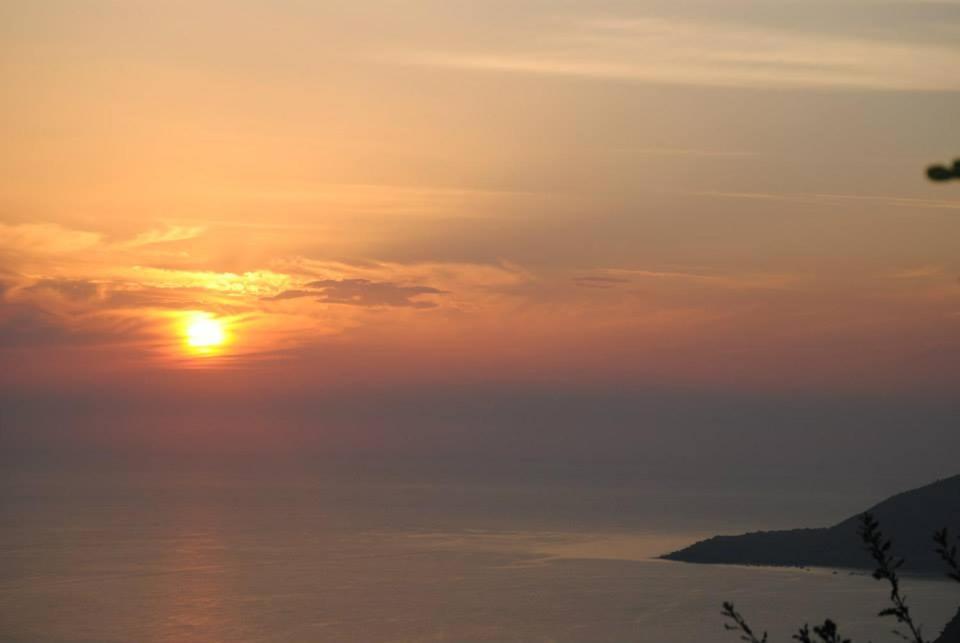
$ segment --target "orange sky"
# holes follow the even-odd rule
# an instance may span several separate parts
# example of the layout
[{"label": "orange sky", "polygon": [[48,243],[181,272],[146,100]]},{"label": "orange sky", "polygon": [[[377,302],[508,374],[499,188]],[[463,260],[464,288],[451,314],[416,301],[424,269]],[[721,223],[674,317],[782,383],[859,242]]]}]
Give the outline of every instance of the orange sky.
[{"label": "orange sky", "polygon": [[[254,390],[274,393],[483,385],[589,390],[666,387],[755,394],[954,395],[960,371],[960,186],[927,183],[923,168],[959,153],[960,48],[944,26],[958,19],[954,4],[849,2],[802,5],[775,0],[675,5],[667,2],[449,2],[381,3],[42,1],[0,8],[4,97],[0,104],[0,351],[5,395],[51,395],[95,386],[142,397],[173,389],[182,400]],[[217,350],[191,351],[183,337],[183,320],[198,312],[223,321],[230,340]]]}]

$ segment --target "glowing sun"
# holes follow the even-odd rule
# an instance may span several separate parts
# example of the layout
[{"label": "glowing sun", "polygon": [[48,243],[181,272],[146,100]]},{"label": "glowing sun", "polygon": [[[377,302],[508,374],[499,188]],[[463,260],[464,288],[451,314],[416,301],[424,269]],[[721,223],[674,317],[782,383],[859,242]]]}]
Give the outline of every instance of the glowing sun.
[{"label": "glowing sun", "polygon": [[211,349],[223,345],[227,338],[226,328],[223,322],[205,313],[201,313],[192,316],[185,324],[185,335],[187,345],[193,348],[202,349]]}]

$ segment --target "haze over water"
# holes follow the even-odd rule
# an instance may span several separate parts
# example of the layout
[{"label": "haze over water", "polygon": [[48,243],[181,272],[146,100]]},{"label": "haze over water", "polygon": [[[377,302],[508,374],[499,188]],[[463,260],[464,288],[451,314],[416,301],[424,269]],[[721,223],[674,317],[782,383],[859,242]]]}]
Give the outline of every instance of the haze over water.
[{"label": "haze over water", "polygon": [[[376,473],[367,466],[349,470],[331,463],[328,470],[251,468],[148,467],[143,470],[21,471],[5,477],[0,542],[0,621],[4,640],[28,643],[271,641],[666,641],[686,643],[723,639],[719,602],[732,599],[758,624],[784,639],[800,621],[835,617],[857,640],[885,640],[889,627],[873,617],[886,601],[884,588],[863,574],[680,564],[650,559],[713,532],[831,522],[865,505],[864,495],[774,491],[728,492],[641,480],[587,484],[519,476],[507,481]],[[920,617],[933,628],[940,628],[954,611],[960,591],[944,582],[910,578],[906,587]]]}]

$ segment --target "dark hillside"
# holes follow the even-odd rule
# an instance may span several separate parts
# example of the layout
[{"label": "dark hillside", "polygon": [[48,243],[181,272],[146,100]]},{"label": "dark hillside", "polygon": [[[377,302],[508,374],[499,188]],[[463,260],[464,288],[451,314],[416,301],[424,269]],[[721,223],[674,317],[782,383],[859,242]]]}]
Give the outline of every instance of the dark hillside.
[{"label": "dark hillside", "polygon": [[[686,562],[786,566],[815,566],[861,568],[872,568],[872,561],[864,550],[858,535],[859,514],[830,527],[749,533],[736,536],[715,536],[663,557],[667,559]],[[935,551],[932,536],[936,529],[947,526],[953,534],[960,533],[960,474],[891,497],[868,509],[878,520],[885,535],[893,541],[896,554],[906,559],[903,570],[916,573],[938,573],[943,571],[943,564]]]}]

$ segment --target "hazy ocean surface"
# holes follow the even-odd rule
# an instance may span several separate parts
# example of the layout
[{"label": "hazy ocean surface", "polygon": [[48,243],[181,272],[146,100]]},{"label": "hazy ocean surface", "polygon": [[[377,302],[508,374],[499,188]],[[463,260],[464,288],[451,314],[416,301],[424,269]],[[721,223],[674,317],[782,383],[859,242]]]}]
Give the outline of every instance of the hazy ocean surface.
[{"label": "hazy ocean surface", "polygon": [[[860,641],[897,640],[874,614],[885,605],[885,587],[866,576],[840,571],[701,566],[659,561],[651,558],[711,533],[834,522],[880,498],[832,493],[726,490],[637,480],[592,484],[570,479],[548,482],[520,478],[382,475],[341,466],[336,472],[168,470],[158,466],[139,473],[98,470],[7,473],[4,481],[0,543],[0,640],[33,643],[75,642],[176,643],[231,641],[561,641],[565,642],[650,641],[685,643],[738,640],[722,629],[720,602],[732,599],[756,626],[784,642],[802,621],[839,620],[844,633]],[[934,636],[960,604],[957,584],[910,578],[905,588],[916,613]]]}]

